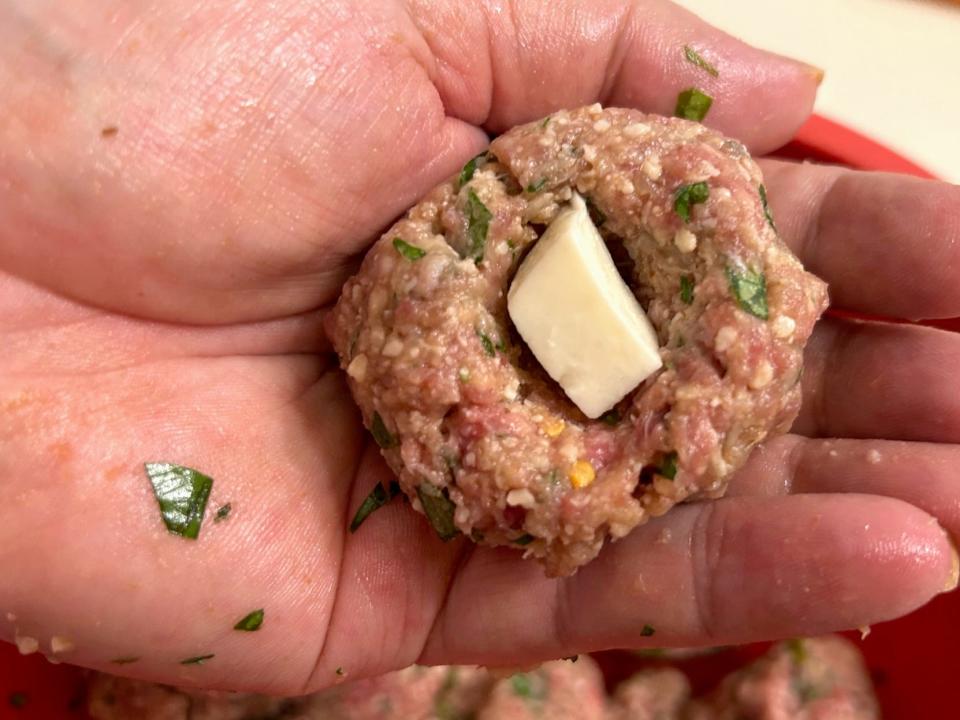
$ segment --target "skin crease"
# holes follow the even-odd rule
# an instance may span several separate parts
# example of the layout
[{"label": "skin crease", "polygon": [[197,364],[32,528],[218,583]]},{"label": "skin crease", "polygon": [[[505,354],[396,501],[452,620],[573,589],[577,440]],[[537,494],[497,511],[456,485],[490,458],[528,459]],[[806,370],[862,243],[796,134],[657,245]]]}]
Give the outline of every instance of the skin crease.
[{"label": "skin crease", "polygon": [[[46,653],[55,634],[75,645],[59,659],[154,680],[210,687],[296,693],[331,685],[340,666],[351,679],[421,662],[519,664],[614,646],[717,644],[822,632],[896,618],[956,583],[956,557],[945,532],[960,533],[957,480],[960,416],[950,372],[960,358],[959,338],[933,329],[828,320],[809,347],[804,409],[793,434],[757,452],[721,502],[680,507],[614,545],[572,579],[549,580],[516,552],[440,543],[423,519],[395,500],[351,536],[345,528],[362,499],[388,472],[361,426],[322,331],[323,317],[362,250],[404,209],[485,146],[487,132],[593,100],[670,113],[678,91],[695,84],[717,97],[707,121],[763,153],[785,142],[811,111],[818,70],[747,47],[666,2],[302,2],[0,0],[0,495],[0,637],[35,636]],[[945,184],[768,161],[768,190],[781,233],[814,271],[824,276],[839,307],[904,318],[960,316],[960,294],[950,282],[960,261],[960,190]],[[198,542],[166,534],[141,465],[158,459],[197,467],[216,479]],[[721,72],[716,80],[682,59],[685,43],[699,49]],[[260,606],[267,612],[258,633],[235,633],[233,623]],[[210,515],[226,501],[234,508],[229,520],[214,525]],[[210,652],[216,657],[199,666],[178,661]],[[132,654],[143,659],[121,667],[109,660]]]}]

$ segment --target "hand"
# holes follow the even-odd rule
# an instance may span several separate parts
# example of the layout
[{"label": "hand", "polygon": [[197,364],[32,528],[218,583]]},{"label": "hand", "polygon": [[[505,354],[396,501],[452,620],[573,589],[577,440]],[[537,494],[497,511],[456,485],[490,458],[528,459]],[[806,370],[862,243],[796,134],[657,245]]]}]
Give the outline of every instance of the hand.
[{"label": "hand", "polygon": [[[707,122],[765,153],[788,140],[810,111],[820,75],[808,66],[748,48],[665,1],[457,2],[442,0],[104,3],[0,1],[0,471],[0,626],[3,636],[66,637],[76,646],[62,660],[172,683],[294,693],[330,685],[340,666],[351,679],[419,662],[517,664],[599,648],[730,643],[852,627],[901,615],[956,583],[956,557],[942,528],[959,532],[960,406],[952,379],[960,338],[934,329],[825,319],[809,346],[805,407],[794,433],[756,452],[723,501],[682,506],[613,545],[572,579],[550,580],[516,552],[438,542],[425,520],[398,501],[377,513],[353,536],[345,529],[362,499],[388,472],[362,426],[322,333],[322,319],[359,254],[393,218],[486,145],[486,134],[561,108],[599,101],[670,114],[679,90],[697,84],[717,98]],[[905,318],[960,316],[960,191],[945,184],[769,161],[767,184],[781,232],[812,270],[826,279],[840,308]],[[142,465],[164,460],[198,468],[216,479],[205,523],[195,543],[165,532]],[[683,59],[684,44],[700,49],[721,71],[716,80]],[[267,617],[257,633],[233,632],[233,622],[262,606]],[[228,501],[234,509],[228,521],[212,523],[213,510]],[[183,658],[212,653],[204,665],[179,665]],[[112,665],[120,656],[139,656],[136,664]]]}]

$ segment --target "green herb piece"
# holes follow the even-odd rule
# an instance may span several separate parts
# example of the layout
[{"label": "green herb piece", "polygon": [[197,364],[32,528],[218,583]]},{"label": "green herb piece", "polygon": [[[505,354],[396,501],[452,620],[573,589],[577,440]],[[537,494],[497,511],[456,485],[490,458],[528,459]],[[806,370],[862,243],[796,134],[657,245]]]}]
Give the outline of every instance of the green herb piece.
[{"label": "green herb piece", "polygon": [[776,232],[778,231],[773,218],[772,213],[769,207],[766,190],[764,184],[759,184],[759,192],[765,217],[771,228]]},{"label": "green herb piece", "polygon": [[214,519],[214,523],[218,523],[226,519],[230,514],[232,510],[232,506],[230,503],[226,503],[217,509]]},{"label": "green herb piece", "polygon": [[675,115],[678,117],[700,122],[705,118],[713,102],[713,98],[699,90],[695,88],[689,88],[678,95],[675,111]]},{"label": "green herb piece", "polygon": [[692,184],[680,186],[675,193],[674,209],[677,214],[684,222],[688,222],[690,218],[691,206],[705,202],[709,196],[709,185],[705,182],[698,182]]},{"label": "green herb piece", "polygon": [[260,608],[251,612],[244,617],[233,626],[234,630],[249,632],[258,631],[262,625],[264,617],[264,609]]},{"label": "green herb piece", "polygon": [[547,692],[546,685],[542,678],[531,674],[521,673],[515,675],[510,678],[512,690],[519,697],[529,700],[542,700],[546,698]]},{"label": "green herb piece", "polygon": [[390,433],[379,413],[375,411],[373,414],[370,431],[375,441],[381,448],[388,449],[398,446],[398,439]]},{"label": "green herb piece", "polygon": [[424,481],[417,487],[417,493],[424,511],[427,517],[437,534],[443,541],[447,541],[454,537],[458,532],[454,522],[454,504],[440,487],[439,488],[428,481]]},{"label": "green herb piece", "polygon": [[395,237],[392,244],[399,254],[408,260],[412,261],[416,261],[427,255],[426,251],[418,247],[408,243],[399,237]]},{"label": "green herb piece", "polygon": [[719,73],[715,66],[714,66],[706,60],[695,50],[692,47],[684,45],[684,53],[687,60],[698,67],[704,70],[714,77],[718,77]]},{"label": "green herb piece", "polygon": [[559,481],[559,473],[557,468],[552,468],[549,473],[545,476],[548,482],[552,484],[557,484]]},{"label": "green herb piece", "polygon": [[29,698],[26,693],[17,691],[10,694],[8,700],[10,706],[18,710],[24,708],[28,703]]},{"label": "green herb piece", "polygon": [[531,697],[532,691],[530,679],[526,674],[518,674],[511,677],[511,683],[514,694],[520,697],[527,699]]},{"label": "green herb piece", "polygon": [[137,662],[141,659],[139,656],[122,656],[111,660],[111,664],[121,665],[130,664]]},{"label": "green herb piece", "polygon": [[353,534],[371,514],[388,503],[390,498],[381,483],[378,482],[361,504],[350,524],[349,531]]},{"label": "green herb piece", "polygon": [[144,466],[146,474],[153,487],[155,496],[159,505],[162,518],[169,532],[190,539],[196,539],[200,530],[206,506],[212,487],[213,479],[193,469],[169,463],[146,463]]},{"label": "green herb piece", "polygon": [[458,176],[457,187],[458,190],[466,184],[472,179],[477,168],[485,164],[487,160],[487,152],[485,151],[470,159],[464,166]]},{"label": "green herb piece", "polygon": [[480,263],[483,259],[490,220],[494,217],[472,189],[468,193],[468,232],[472,243],[466,257],[473,258],[476,264]]},{"label": "green herb piece", "polygon": [[496,353],[496,346],[489,336],[479,330],[476,331],[482,346],[486,354],[490,357],[495,357]]},{"label": "green herb piece", "polygon": [[764,320],[768,320],[768,308],[765,276],[750,269],[739,270],[728,266],[726,272],[731,291],[742,309],[748,313]]},{"label": "green herb piece", "polygon": [[655,635],[655,628],[649,624],[645,624],[642,629],[640,633],[641,637],[649,637]]},{"label": "green herb piece", "polygon": [[677,462],[678,456],[675,451],[666,454],[658,471],[660,475],[671,480],[675,479],[677,471]]},{"label": "green herb piece", "polygon": [[611,409],[599,417],[600,421],[607,425],[612,427],[617,425],[621,420],[620,413],[615,409]]},{"label": "green herb piece", "polygon": [[542,121],[541,126],[542,129],[546,129],[550,122],[552,118],[552,115],[549,115]]},{"label": "green herb piece", "polygon": [[529,193],[538,193],[545,185],[547,181],[545,177],[538,180],[527,185],[526,190]]},{"label": "green herb piece", "polygon": [[694,296],[694,277],[691,275],[685,275],[680,277],[680,296],[682,302],[689,305],[693,302]]},{"label": "green herb piece", "polygon": [[483,542],[484,538],[484,534],[478,530],[474,529],[475,530],[471,530],[470,537],[475,543]]},{"label": "green herb piece", "polygon": [[594,202],[592,198],[586,197],[585,201],[590,217],[595,226],[600,227],[606,222],[607,218],[605,214]]},{"label": "green herb piece", "polygon": [[788,640],[787,640],[785,644],[788,651],[794,664],[799,666],[806,662],[808,655],[806,646],[803,639],[799,638],[793,638]]},{"label": "green herb piece", "polygon": [[205,655],[196,656],[181,660],[179,664],[184,665],[200,665],[211,659],[216,656],[213,654],[207,654]]},{"label": "green herb piece", "polygon": [[438,720],[458,720],[459,716],[454,705],[450,702],[450,695],[457,686],[459,672],[457,667],[449,667],[443,683],[435,697],[435,714]]},{"label": "green herb piece", "polygon": [[511,542],[517,545],[524,546],[528,545],[535,540],[534,536],[528,533],[525,533]]},{"label": "green herb piece", "polygon": [[335,671],[335,674],[340,677],[344,677],[345,673],[344,669],[341,667],[337,667]]},{"label": "green herb piece", "polygon": [[467,368],[460,368],[458,372],[458,376],[460,381],[464,383],[468,382],[470,378],[470,370]]}]

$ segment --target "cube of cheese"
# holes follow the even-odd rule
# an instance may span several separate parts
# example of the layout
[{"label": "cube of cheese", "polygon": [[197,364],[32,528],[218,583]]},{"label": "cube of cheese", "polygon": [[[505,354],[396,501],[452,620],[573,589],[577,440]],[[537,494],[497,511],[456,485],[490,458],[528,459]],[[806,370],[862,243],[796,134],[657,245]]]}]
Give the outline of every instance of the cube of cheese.
[{"label": "cube of cheese", "polygon": [[620,276],[600,234],[592,222],[583,199],[575,193],[571,205],[557,216],[534,246],[519,268],[508,292],[508,313],[518,332],[547,373],[558,383],[570,399],[590,418],[597,418],[662,366],[656,333],[633,293]]}]

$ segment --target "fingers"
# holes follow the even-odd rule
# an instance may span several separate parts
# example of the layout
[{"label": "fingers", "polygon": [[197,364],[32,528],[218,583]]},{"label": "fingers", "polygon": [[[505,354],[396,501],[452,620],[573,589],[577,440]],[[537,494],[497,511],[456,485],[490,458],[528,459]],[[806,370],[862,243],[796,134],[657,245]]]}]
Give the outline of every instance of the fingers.
[{"label": "fingers", "polygon": [[511,560],[503,553],[476,551],[459,574],[423,654],[423,662],[518,663],[613,647],[708,645],[813,634],[864,625],[905,614],[956,583],[956,559],[944,532],[928,514],[898,500],[858,495],[829,495],[762,498],[735,498],[680,507],[606,549],[598,559],[567,580],[545,580],[536,566]]},{"label": "fingers", "polygon": [[875,495],[899,499],[921,509],[932,517],[955,538],[960,538],[960,447],[952,445],[874,440],[824,440],[785,436],[757,448],[731,484],[727,496],[760,495],[765,496],[812,493],[847,493]]},{"label": "fingers", "polygon": [[881,438],[941,442],[960,442],[960,397],[956,392],[956,370],[960,355],[960,335],[938,329],[900,324],[868,323],[827,318],[819,323],[806,348],[804,374],[802,379],[804,396],[800,414],[793,427],[794,432],[813,437]]},{"label": "fingers", "polygon": [[[715,98],[705,122],[748,143],[757,152],[769,151],[787,142],[810,112],[821,75],[816,68],[751,47],[715,29],[682,8],[663,0],[608,0],[586,3],[569,0],[547,3],[515,3],[493,0],[481,5],[421,0],[412,3],[413,15],[437,62],[432,75],[449,114],[497,131],[547,114],[556,109],[600,101],[672,116],[679,92],[694,86]],[[717,68],[717,78],[685,59],[684,46],[689,46]]]},{"label": "fingers", "polygon": [[[308,689],[322,688],[338,680],[337,667],[350,678],[374,675],[409,665],[416,659],[441,608],[458,559],[472,548],[472,544],[461,539],[442,544],[424,516],[413,511],[402,494],[368,517],[354,533],[348,533],[338,581],[338,595],[326,637],[321,647],[315,669],[306,685]],[[348,512],[343,524],[344,532],[365,498],[379,481],[384,487],[395,478],[371,441],[359,467]]]},{"label": "fingers", "polygon": [[960,285],[955,281],[960,271],[960,186],[890,174],[858,172],[839,168],[764,160],[763,169],[774,216],[783,237],[799,255],[808,269],[829,282],[831,301],[835,307],[878,315],[909,319],[949,318],[960,315]]}]

